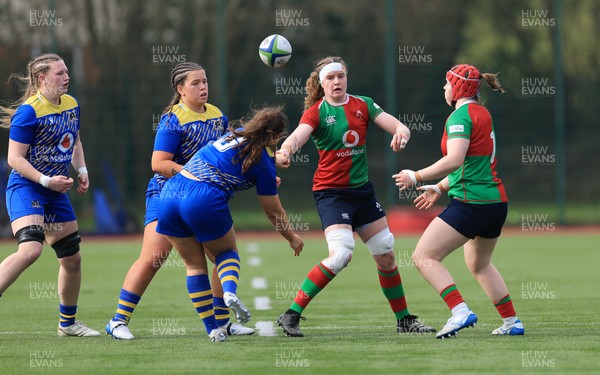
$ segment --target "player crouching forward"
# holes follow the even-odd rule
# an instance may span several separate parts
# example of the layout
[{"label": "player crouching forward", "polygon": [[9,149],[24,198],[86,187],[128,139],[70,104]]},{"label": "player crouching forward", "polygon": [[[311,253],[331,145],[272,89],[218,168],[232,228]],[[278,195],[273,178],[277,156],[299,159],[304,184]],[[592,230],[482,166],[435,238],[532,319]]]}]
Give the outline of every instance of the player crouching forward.
[{"label": "player crouching forward", "polygon": [[279,107],[269,107],[258,111],[240,128],[234,130],[197,152],[177,175],[166,182],[159,199],[157,232],[165,235],[179,253],[186,266],[188,292],[196,310],[203,322],[211,341],[225,341],[227,336],[218,326],[215,317],[205,255],[205,250],[215,255],[215,263],[223,289],[225,304],[234,311],[237,319],[243,323],[250,321],[250,313],[237,296],[237,288],[240,271],[240,263],[233,224],[228,203],[235,191],[247,190],[255,186],[259,201],[269,219],[281,235],[288,241],[296,256],[302,251],[303,241],[293,231],[278,197],[275,167],[274,150],[288,123],[288,119]]}]

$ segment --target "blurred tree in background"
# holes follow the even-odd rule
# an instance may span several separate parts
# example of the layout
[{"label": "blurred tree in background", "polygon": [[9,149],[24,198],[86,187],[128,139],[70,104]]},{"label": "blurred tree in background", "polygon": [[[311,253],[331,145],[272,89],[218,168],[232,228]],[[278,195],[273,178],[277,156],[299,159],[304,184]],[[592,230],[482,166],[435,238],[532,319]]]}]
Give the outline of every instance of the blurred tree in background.
[{"label": "blurred tree in background", "polygon": [[[302,114],[304,82],[316,60],[328,55],[341,55],[349,65],[349,92],[373,97],[378,104],[411,127],[414,135],[405,153],[389,155],[389,136],[376,127],[369,131],[369,172],[384,206],[409,205],[411,201],[398,196],[388,171],[422,167],[440,157],[439,143],[445,119],[452,110],[443,101],[444,72],[454,64],[466,62],[478,66],[482,72],[501,72],[500,78],[508,93],[499,95],[484,87],[481,93],[494,117],[498,141],[499,169],[514,207],[540,206],[553,207],[556,197],[556,162],[548,162],[556,154],[554,61],[552,32],[559,26],[564,42],[563,50],[566,104],[566,198],[569,204],[568,218],[572,223],[598,220],[600,174],[591,165],[600,131],[595,123],[599,110],[595,102],[600,68],[599,21],[600,3],[593,0],[576,0],[563,4],[562,25],[556,25],[555,1],[432,0],[425,2],[402,0],[343,1],[211,0],[85,0],[68,2],[55,0],[0,0],[0,77],[8,78],[12,72],[23,74],[30,57],[46,52],[57,52],[65,59],[71,75],[70,92],[81,102],[82,136],[93,189],[105,191],[114,209],[122,207],[129,217],[127,230],[136,230],[143,216],[145,187],[151,175],[150,160],[157,121],[171,96],[170,70],[177,62],[196,61],[206,68],[210,85],[209,102],[220,107],[231,120],[241,118],[258,105],[285,104],[293,128]],[[306,144],[291,170],[280,171],[284,181],[281,191],[282,200],[291,212],[315,212],[310,189],[317,158],[313,145]],[[287,37],[294,48],[290,62],[279,70],[262,65],[256,49],[263,38],[276,32]],[[71,196],[82,222],[91,222],[95,211],[93,195]],[[18,98],[15,82],[0,85],[0,98],[7,103]],[[234,209],[251,211],[259,208],[253,199],[233,199]],[[4,131],[0,155],[6,155],[8,132]],[[384,89],[392,79],[394,97]]]}]

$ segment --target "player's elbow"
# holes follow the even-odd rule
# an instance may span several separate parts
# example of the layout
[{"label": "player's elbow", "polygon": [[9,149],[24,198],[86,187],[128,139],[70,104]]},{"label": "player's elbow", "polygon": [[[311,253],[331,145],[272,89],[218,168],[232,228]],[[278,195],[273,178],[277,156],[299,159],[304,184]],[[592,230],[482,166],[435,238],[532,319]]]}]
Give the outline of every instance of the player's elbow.
[{"label": "player's elbow", "polygon": [[153,172],[161,174],[161,175],[164,174],[164,167],[162,166],[162,162],[153,160],[151,162],[151,168]]},{"label": "player's elbow", "polygon": [[10,152],[7,157],[7,162],[9,166],[13,169],[18,170],[19,162],[24,159],[22,156],[17,156],[13,155],[12,156]]}]

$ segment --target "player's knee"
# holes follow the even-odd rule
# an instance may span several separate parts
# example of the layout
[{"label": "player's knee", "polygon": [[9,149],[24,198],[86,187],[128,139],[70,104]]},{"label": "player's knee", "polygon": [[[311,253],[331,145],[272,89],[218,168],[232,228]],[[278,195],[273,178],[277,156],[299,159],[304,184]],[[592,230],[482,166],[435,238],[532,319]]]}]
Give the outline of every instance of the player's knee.
[{"label": "player's knee", "polygon": [[39,258],[42,253],[43,245],[45,238],[44,232],[42,227],[38,225],[32,225],[20,229],[15,234],[18,244],[18,250],[20,257],[26,261],[28,265],[32,264]]},{"label": "player's knee", "polygon": [[427,261],[422,252],[418,251],[414,251],[411,258],[414,265],[419,271],[424,263]]},{"label": "player's knee", "polygon": [[334,254],[323,261],[323,264],[331,270],[335,274],[339,273],[349,263],[352,258],[353,251],[355,246],[355,242],[351,231],[346,229],[340,229],[336,230],[332,230],[326,234],[329,251]]},{"label": "player's knee", "polygon": [[80,248],[81,239],[77,230],[75,232],[68,235],[59,240],[51,246],[55,251],[58,259],[72,256],[78,253]]},{"label": "player's knee", "polygon": [[379,255],[383,255],[391,252],[391,256],[393,257],[393,253],[394,239],[393,234],[389,230],[389,228],[385,228],[376,234],[371,237],[365,244],[373,256]]},{"label": "player's knee", "polygon": [[19,245],[26,242],[32,242],[34,241],[43,244],[45,237],[44,231],[42,226],[38,225],[31,225],[22,228],[16,232],[15,236],[17,240]]}]

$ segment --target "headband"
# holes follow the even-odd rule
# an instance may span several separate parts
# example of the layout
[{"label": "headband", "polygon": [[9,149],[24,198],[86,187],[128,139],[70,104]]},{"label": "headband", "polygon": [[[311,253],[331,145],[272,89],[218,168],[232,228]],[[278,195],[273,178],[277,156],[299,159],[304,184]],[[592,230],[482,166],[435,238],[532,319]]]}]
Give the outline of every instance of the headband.
[{"label": "headband", "polygon": [[455,73],[451,70],[449,70],[448,73],[450,73],[461,79],[469,81],[478,81],[482,78],[477,79],[467,78],[461,76]]},{"label": "headband", "polygon": [[337,62],[333,62],[328,64],[323,67],[319,73],[319,80],[321,84],[326,75],[334,71],[345,71],[341,63]]}]

